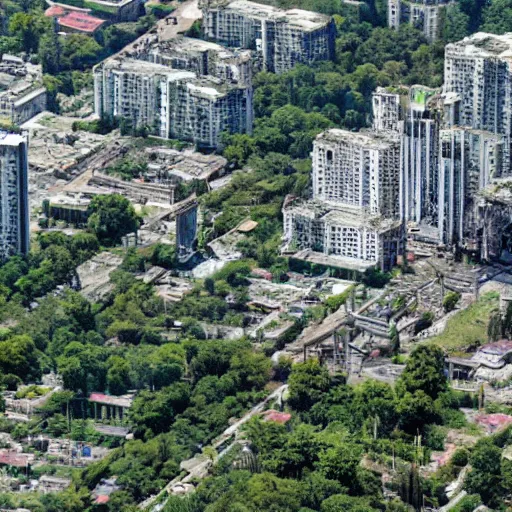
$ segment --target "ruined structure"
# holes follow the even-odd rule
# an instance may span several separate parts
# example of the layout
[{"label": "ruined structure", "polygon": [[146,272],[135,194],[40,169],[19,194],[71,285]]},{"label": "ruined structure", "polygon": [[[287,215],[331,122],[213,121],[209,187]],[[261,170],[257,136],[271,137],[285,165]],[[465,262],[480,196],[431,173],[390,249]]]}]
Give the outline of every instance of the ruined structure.
[{"label": "ruined structure", "polygon": [[388,27],[398,29],[401,24],[408,23],[420,29],[429,41],[434,41],[440,37],[443,24],[444,12],[447,6],[454,2],[451,0],[418,0],[414,1],[404,0],[388,0]]},{"label": "ruined structure", "polygon": [[367,268],[376,265],[386,270],[392,267],[404,250],[404,238],[402,224],[399,219],[399,192],[400,146],[398,137],[372,132],[355,134],[344,130],[332,129],[318,135],[314,143],[313,158],[313,197],[311,201],[303,202],[288,200],[283,208],[284,222],[284,251],[289,252],[299,252],[294,256],[304,260],[363,271]]},{"label": "ruined structure", "polygon": [[180,36],[167,41],[159,41],[156,35],[143,38],[125,52],[125,56],[160,64],[175,69],[180,69],[194,72],[199,76],[213,76],[226,82],[250,87],[252,83],[252,58],[250,50],[236,49],[229,49],[212,42]]},{"label": "ruined structure", "polygon": [[334,53],[335,26],[333,20],[327,16],[312,12],[297,9],[285,10],[244,0],[235,0],[230,2],[225,0],[204,0],[201,5],[203,12],[203,27],[205,37],[231,47],[240,47],[255,50],[260,59],[263,70],[279,73],[287,72],[297,64],[311,64],[316,61],[333,59]]},{"label": "ruined structure", "polygon": [[30,119],[39,113],[46,109],[46,90],[42,84],[42,71],[41,66],[26,63],[20,58],[4,54],[0,63],[0,120],[14,124],[19,125]]},{"label": "ruined structure", "polygon": [[176,245],[178,261],[183,264],[190,259],[194,254],[196,252],[195,245],[197,237],[197,217],[198,203],[194,200],[184,205],[176,214]]},{"label": "ruined structure", "polygon": [[496,35],[479,32],[456,43],[448,44],[445,49],[445,64],[443,93],[446,100],[445,124],[449,127],[457,126],[470,129],[487,131],[503,137],[502,167],[496,177],[512,176],[510,148],[512,129],[512,71],[510,65],[510,57],[512,50],[512,34]]},{"label": "ruined structure", "polygon": [[498,35],[478,33],[461,41],[446,46],[445,81],[442,91],[419,86],[396,90],[379,89],[373,94],[374,130],[385,134],[394,133],[399,135],[401,141],[400,178],[400,216],[409,226],[409,235],[412,240],[437,244],[446,244],[449,248],[462,250],[487,259],[501,257],[504,253],[503,244],[507,244],[512,207],[507,181],[512,177],[511,158],[512,111],[511,74],[509,59],[512,48],[512,34]]},{"label": "ruined structure", "polygon": [[355,133],[338,129],[330,129],[316,139],[313,151],[313,195],[317,200],[333,202],[340,205],[367,209],[372,214],[379,214],[390,217],[398,217],[398,188],[400,164],[400,146],[398,138],[384,133]]},{"label": "ruined structure", "polygon": [[136,21],[140,16],[144,14],[144,0],[87,0],[85,8],[75,8],[75,3],[71,0],[61,0],[61,4],[66,5],[66,10],[89,13],[107,19],[112,22],[119,22]]},{"label": "ruined structure", "polygon": [[28,196],[28,167],[27,142],[24,136],[12,133],[0,132],[0,202],[1,206],[0,223],[0,258],[4,259],[15,254],[27,254],[29,249],[29,219]]},{"label": "ruined structure", "polygon": [[225,131],[232,132],[250,133],[252,128],[252,89],[223,82],[212,77],[198,77],[191,71],[175,70],[163,65],[122,57],[110,58],[94,68],[95,86],[95,108],[98,115],[105,113],[123,118],[135,129],[145,128],[151,133],[164,138],[174,138],[192,141],[199,146],[216,148],[220,142],[220,134]]}]

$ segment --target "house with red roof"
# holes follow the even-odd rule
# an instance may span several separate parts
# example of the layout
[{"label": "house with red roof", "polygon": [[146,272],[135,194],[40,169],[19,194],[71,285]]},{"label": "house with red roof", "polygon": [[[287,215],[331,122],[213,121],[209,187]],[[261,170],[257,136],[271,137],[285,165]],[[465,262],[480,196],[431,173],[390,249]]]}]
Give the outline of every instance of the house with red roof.
[{"label": "house with red roof", "polygon": [[85,10],[62,5],[54,4],[45,11],[45,16],[54,18],[57,22],[59,30],[68,33],[82,33],[92,35],[103,26],[106,22],[105,20],[92,16]]}]

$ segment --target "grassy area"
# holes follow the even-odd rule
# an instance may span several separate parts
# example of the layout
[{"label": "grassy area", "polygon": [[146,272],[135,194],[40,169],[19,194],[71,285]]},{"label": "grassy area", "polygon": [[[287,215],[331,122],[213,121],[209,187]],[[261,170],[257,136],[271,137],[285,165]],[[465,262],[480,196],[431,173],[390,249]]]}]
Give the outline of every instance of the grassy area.
[{"label": "grassy area", "polygon": [[462,310],[448,321],[445,329],[442,334],[429,340],[430,343],[436,344],[453,354],[460,352],[464,352],[471,348],[475,348],[487,342],[487,328],[491,312],[499,307],[499,294],[496,292],[490,292],[481,296],[479,300],[466,309]]}]

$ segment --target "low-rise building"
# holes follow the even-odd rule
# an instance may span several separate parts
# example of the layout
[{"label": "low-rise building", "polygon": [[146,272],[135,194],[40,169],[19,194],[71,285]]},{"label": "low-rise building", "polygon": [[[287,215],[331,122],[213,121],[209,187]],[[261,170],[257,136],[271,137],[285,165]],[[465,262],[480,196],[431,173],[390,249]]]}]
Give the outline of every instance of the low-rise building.
[{"label": "low-rise building", "polygon": [[104,25],[106,21],[100,18],[90,15],[86,10],[54,4],[45,11],[45,16],[53,18],[56,21],[57,27],[60,31],[70,33],[82,33],[91,35],[95,33]]},{"label": "low-rise building", "polygon": [[305,261],[363,272],[371,267],[378,267],[387,271],[397,264],[400,255],[405,253],[405,238],[403,225],[399,220],[371,214],[367,211],[355,208],[343,207],[314,200],[305,202],[286,202],[283,211],[284,222],[283,251],[290,254],[295,258]]},{"label": "low-rise building", "polygon": [[42,66],[25,63],[21,58],[4,54],[0,63],[0,120],[9,123],[19,125],[30,119],[39,113],[46,109],[46,90],[43,86],[42,79]]}]

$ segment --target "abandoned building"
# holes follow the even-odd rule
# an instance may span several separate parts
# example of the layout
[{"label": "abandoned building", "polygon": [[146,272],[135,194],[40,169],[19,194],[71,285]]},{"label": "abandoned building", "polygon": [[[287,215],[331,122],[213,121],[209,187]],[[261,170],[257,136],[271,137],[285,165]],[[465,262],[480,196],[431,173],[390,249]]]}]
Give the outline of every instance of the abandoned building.
[{"label": "abandoned building", "polygon": [[181,263],[185,263],[193,256],[196,251],[197,229],[197,218],[198,204],[196,200],[185,203],[184,205],[176,214],[176,245],[178,261]]},{"label": "abandoned building", "polygon": [[400,25],[407,23],[421,30],[425,36],[427,40],[431,42],[436,40],[440,37],[445,17],[445,11],[447,6],[454,2],[451,0],[418,0],[414,1],[404,0],[388,0],[388,27],[398,29]]},{"label": "abandoned building", "polygon": [[29,217],[28,194],[28,168],[27,141],[25,137],[14,133],[0,132],[0,202],[2,206],[0,218],[0,258],[4,259],[16,254],[27,254],[29,249]]},{"label": "abandoned building", "polygon": [[[436,244],[443,243],[485,258],[494,257],[502,251],[496,247],[496,236],[503,231],[494,221],[499,217],[506,227],[511,223],[505,219],[511,205],[490,199],[497,179],[509,176],[511,171],[506,168],[507,137],[506,133],[511,99],[503,92],[500,105],[503,115],[491,114],[481,107],[472,84],[480,80],[477,86],[483,95],[488,88],[491,96],[495,94],[494,86],[484,86],[488,81],[483,73],[478,74],[478,69],[485,69],[485,57],[475,65],[474,54],[476,50],[464,39],[463,49],[455,67],[463,66],[463,59],[472,70],[453,74],[442,91],[421,86],[391,90],[380,88],[373,95],[374,119],[373,130],[385,134],[394,133],[400,136],[400,175],[399,207],[401,219],[408,224],[409,237],[416,241]],[[477,38],[492,48],[496,46],[488,42],[494,38],[479,34]],[[483,191],[487,191],[487,199],[482,198]],[[457,47],[458,43],[447,46],[447,55],[449,46]],[[495,43],[503,50],[503,43]],[[469,61],[465,56],[464,50],[469,56]],[[491,226],[496,230],[491,234]]]},{"label": "abandoned building", "polygon": [[[144,14],[144,0],[89,0],[86,2],[87,8],[92,14],[117,23],[122,22],[136,21],[140,16]],[[72,0],[63,0],[63,3],[74,5],[73,4]]]},{"label": "abandoned building", "polygon": [[247,48],[255,51],[263,70],[278,73],[283,73],[290,70],[297,64],[311,64],[316,61],[331,60],[334,55],[335,25],[330,17],[316,13],[297,9],[287,10],[243,0],[228,1],[224,0],[204,0],[200,6],[203,11],[203,27],[205,38],[232,47]]},{"label": "abandoned building", "polygon": [[234,83],[250,87],[252,83],[252,56],[250,50],[227,48],[212,42],[180,36],[167,41],[158,41],[158,35],[144,37],[125,52],[126,56],[166,66],[175,69],[180,69],[194,72],[200,76],[212,76],[229,83]]},{"label": "abandoned building", "polygon": [[135,129],[147,129],[150,133],[166,138],[174,138],[194,142],[197,146],[215,148],[220,144],[220,136],[222,132],[239,133],[250,133],[252,129],[252,89],[225,83],[213,77],[198,77],[191,71],[175,70],[163,65],[120,57],[108,59],[94,68],[95,96],[95,108],[98,115],[105,113],[123,118]]},{"label": "abandoned building", "polygon": [[404,251],[404,232],[402,223],[399,219],[399,193],[400,147],[399,139],[392,134],[372,132],[354,133],[337,129],[331,129],[317,136],[314,143],[313,154],[313,198],[309,201],[286,200],[283,208],[284,224],[284,252],[295,253],[294,257],[308,261],[362,271],[376,265],[387,270],[393,266]]},{"label": "abandoned building", "polygon": [[42,70],[41,66],[23,62],[21,58],[4,54],[0,63],[0,119],[6,122],[18,125],[22,124],[36,115],[46,109],[46,90],[43,86],[42,81]]},{"label": "abandoned building", "polygon": [[495,381],[506,380],[512,376],[512,341],[504,339],[481,346],[471,358],[453,357],[448,357],[445,362],[448,372],[448,376],[450,380],[462,380]]},{"label": "abandoned building", "polygon": [[390,217],[398,217],[399,213],[398,205],[399,193],[400,149],[399,139],[392,134],[377,132],[364,132],[356,133],[339,129],[331,129],[316,137],[313,150],[313,194],[316,199],[335,203],[340,205],[368,209],[371,214],[379,214]]},{"label": "abandoned building", "polygon": [[146,177],[149,181],[159,183],[168,183],[190,182],[196,180],[206,181],[208,182],[223,175],[227,165],[227,161],[223,156],[212,154],[207,155],[187,149],[180,151],[164,147],[152,147],[145,150],[150,161]]},{"label": "abandoned building", "polygon": [[484,131],[458,128],[440,130],[440,137],[441,152],[440,156],[439,193],[439,229],[443,240],[450,245],[458,243],[471,250],[476,249],[475,231],[477,198],[478,191],[488,186],[500,167],[503,144],[501,136]]},{"label": "abandoned building", "polygon": [[510,148],[512,124],[512,77],[510,65],[510,54],[512,50],[512,34],[497,35],[479,32],[449,45],[445,47],[445,60],[443,93],[450,104],[449,115],[445,115],[445,121],[449,128],[453,126],[486,131],[503,136],[502,167],[499,176],[507,177],[512,175]]}]

